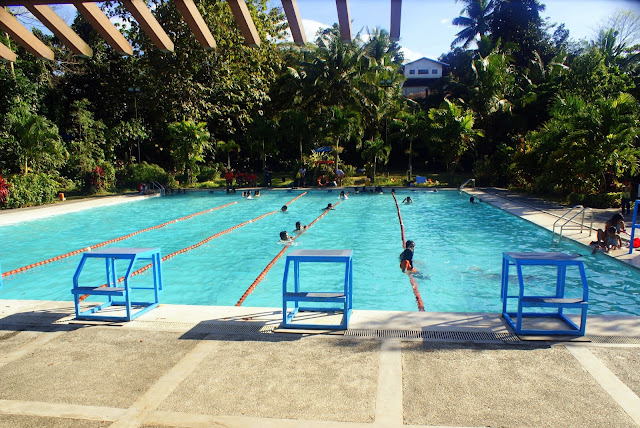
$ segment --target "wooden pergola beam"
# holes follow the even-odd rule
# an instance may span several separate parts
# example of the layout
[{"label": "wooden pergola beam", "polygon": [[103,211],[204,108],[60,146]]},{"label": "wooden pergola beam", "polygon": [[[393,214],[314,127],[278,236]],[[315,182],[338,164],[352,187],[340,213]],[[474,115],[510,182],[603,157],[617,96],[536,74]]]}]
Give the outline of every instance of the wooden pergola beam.
[{"label": "wooden pergola beam", "polygon": [[16,60],[16,56],[14,52],[8,47],[0,42],[0,60],[2,60],[10,62],[15,62]]},{"label": "wooden pergola beam", "polygon": [[283,8],[289,24],[290,30],[292,34],[293,39],[296,45],[301,46],[306,45],[306,37],[297,4],[297,0],[282,0]]},{"label": "wooden pergola beam", "polygon": [[193,0],[173,0],[176,6],[194,35],[202,47],[206,49],[211,50],[216,48],[216,43],[214,38],[204,20]]},{"label": "wooden pergola beam", "polygon": [[402,0],[391,0],[391,11],[390,34],[390,41],[399,41],[400,37],[401,20],[401,16]]},{"label": "wooden pergola beam", "polygon": [[54,60],[54,54],[52,50],[17,21],[18,20],[4,8],[0,7],[0,27],[8,33],[12,39],[13,39],[21,45],[38,59],[45,59]]},{"label": "wooden pergola beam", "polygon": [[123,4],[136,20],[142,29],[152,41],[159,50],[163,52],[174,52],[174,44],[142,0],[122,0]]},{"label": "wooden pergola beam", "polygon": [[131,55],[133,52],[133,48],[129,43],[113,24],[111,23],[109,19],[100,9],[96,3],[90,2],[75,1],[73,4],[81,15],[82,14],[92,26],[107,42],[116,52],[125,55]]},{"label": "wooden pergola beam", "polygon": [[352,41],[351,23],[348,0],[336,0],[336,4],[341,37],[342,41],[349,43]]},{"label": "wooden pergola beam", "polygon": [[248,46],[253,47],[258,47],[260,44],[260,39],[254,23],[251,17],[247,6],[245,0],[227,0],[235,19],[239,26]]},{"label": "wooden pergola beam", "polygon": [[36,5],[25,3],[25,7],[60,40],[76,55],[82,57],[87,58],[91,57],[93,53],[91,48],[48,6],[44,5]]}]

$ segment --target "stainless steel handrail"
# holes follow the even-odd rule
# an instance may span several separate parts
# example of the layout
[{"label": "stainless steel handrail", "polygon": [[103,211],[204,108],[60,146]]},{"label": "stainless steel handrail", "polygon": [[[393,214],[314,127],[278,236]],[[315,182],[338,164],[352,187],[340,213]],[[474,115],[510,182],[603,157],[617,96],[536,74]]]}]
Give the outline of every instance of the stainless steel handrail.
[{"label": "stainless steel handrail", "polygon": [[155,181],[151,183],[153,184],[152,185],[154,190],[157,188],[160,192],[161,196],[164,196],[166,193],[164,186],[162,186],[159,182]]},{"label": "stainless steel handrail", "polygon": [[[575,205],[554,222],[553,226],[552,235],[552,241],[555,237],[557,224],[562,220],[565,219],[566,220],[560,227],[558,242],[562,239],[564,228],[570,223],[575,223],[576,225],[580,225],[580,233],[582,233],[584,226],[585,215],[588,211],[590,214],[590,220],[589,235],[590,237],[593,229],[593,212],[592,208],[586,207],[581,206],[583,205]],[[579,210],[569,218],[565,218],[575,210]],[[575,221],[574,219],[581,215],[581,221]]]},{"label": "stainless steel handrail", "polygon": [[466,180],[463,184],[459,186],[459,191],[461,191],[465,186],[466,185],[470,182],[472,182],[472,188],[475,189],[475,178],[471,178],[471,179]]}]

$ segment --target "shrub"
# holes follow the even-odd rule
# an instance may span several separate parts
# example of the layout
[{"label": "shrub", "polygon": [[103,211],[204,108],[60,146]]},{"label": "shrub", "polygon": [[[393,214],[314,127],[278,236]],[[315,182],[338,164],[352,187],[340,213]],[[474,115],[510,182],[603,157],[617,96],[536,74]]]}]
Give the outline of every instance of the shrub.
[{"label": "shrub", "polygon": [[163,168],[155,164],[149,164],[145,162],[138,164],[131,164],[118,171],[117,178],[118,187],[125,188],[137,188],[138,184],[143,183],[149,183],[156,181],[162,184],[167,183],[168,176]]},{"label": "shrub", "polygon": [[209,166],[202,166],[197,176],[197,181],[202,182],[212,181],[219,178],[224,165],[217,163]]},{"label": "shrub", "polygon": [[605,208],[620,207],[621,204],[622,192],[610,192],[612,193],[596,194],[588,194],[588,195],[577,193],[571,193],[568,198],[570,205],[582,205],[586,207],[599,208]]},{"label": "shrub", "polygon": [[44,173],[37,173],[39,174],[15,175],[10,179],[11,188],[6,199],[4,207],[9,208],[18,208],[52,203],[55,199],[59,185],[55,178]]}]

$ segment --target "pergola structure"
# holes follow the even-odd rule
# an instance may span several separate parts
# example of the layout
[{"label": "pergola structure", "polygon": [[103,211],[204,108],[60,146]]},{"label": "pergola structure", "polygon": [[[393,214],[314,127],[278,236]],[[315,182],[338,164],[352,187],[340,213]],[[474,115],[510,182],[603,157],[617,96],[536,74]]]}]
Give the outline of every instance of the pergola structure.
[{"label": "pergola structure", "polygon": [[[0,29],[4,30],[10,37],[39,59],[54,60],[54,52],[21,24],[6,10],[4,6],[23,6],[28,10],[66,46],[77,56],[90,58],[93,53],[91,48],[59,17],[49,5],[54,4],[72,4],[115,51],[123,55],[131,55],[134,49],[95,2],[59,0],[0,0]],[[163,52],[173,52],[174,45],[143,0],[120,0],[159,50]],[[217,44],[193,0],[172,0],[202,47],[206,49],[215,49]],[[260,45],[260,39],[245,0],[226,0],[242,33],[248,46],[256,47]],[[297,0],[281,0],[284,11],[287,18],[294,42],[298,45],[304,45],[306,41],[303,25],[297,5]],[[352,38],[351,23],[348,0],[335,0],[342,41],[350,42]],[[390,38],[395,41],[399,40],[402,0],[391,0],[391,13]],[[14,62],[17,56],[10,48],[0,43],[0,60]]]}]

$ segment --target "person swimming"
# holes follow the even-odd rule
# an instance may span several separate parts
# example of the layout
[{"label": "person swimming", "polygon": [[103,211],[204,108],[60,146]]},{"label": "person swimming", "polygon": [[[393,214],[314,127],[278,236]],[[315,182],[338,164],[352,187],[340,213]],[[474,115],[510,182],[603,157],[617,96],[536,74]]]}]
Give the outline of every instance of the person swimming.
[{"label": "person swimming", "polygon": [[345,193],[344,191],[341,191],[339,198],[344,200],[348,199],[348,197]]},{"label": "person swimming", "polygon": [[475,198],[472,195],[472,198],[471,196],[469,200],[471,202],[469,203],[476,204],[480,202],[480,200]]},{"label": "person swimming", "polygon": [[333,203],[328,203],[327,207],[326,207],[322,210],[333,210],[334,208],[332,204]]},{"label": "person swimming", "polygon": [[281,231],[280,234],[280,240],[283,241],[290,241],[291,239],[291,238],[286,231]]},{"label": "person swimming", "polygon": [[307,226],[306,225],[302,226],[300,221],[297,221],[295,224],[295,231],[296,233],[300,233],[304,231],[305,230]]},{"label": "person swimming", "polygon": [[414,201],[410,198],[412,197],[407,196],[402,202],[406,204],[412,204],[413,202]]},{"label": "person swimming", "polygon": [[400,267],[403,273],[411,273],[416,272],[412,262],[415,246],[414,241],[408,240],[405,245],[405,249],[400,255]]},{"label": "person swimming", "polygon": [[286,213],[288,208],[287,205],[283,205],[281,208],[281,212]]}]

